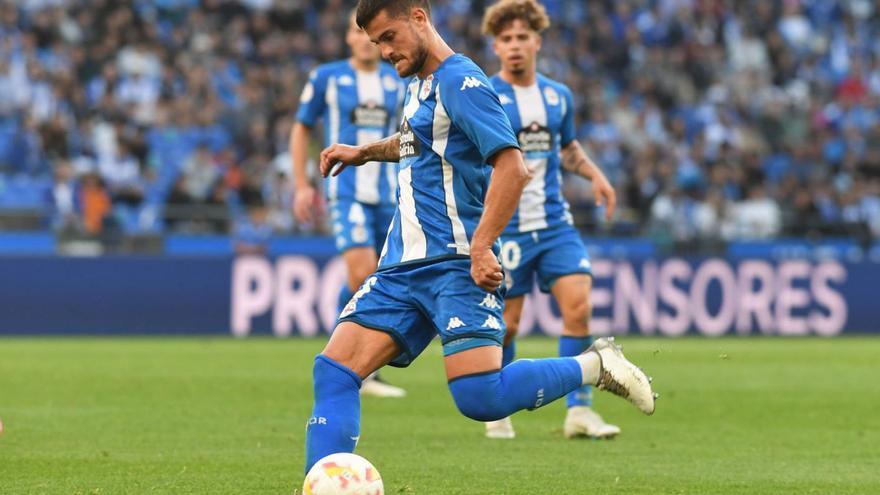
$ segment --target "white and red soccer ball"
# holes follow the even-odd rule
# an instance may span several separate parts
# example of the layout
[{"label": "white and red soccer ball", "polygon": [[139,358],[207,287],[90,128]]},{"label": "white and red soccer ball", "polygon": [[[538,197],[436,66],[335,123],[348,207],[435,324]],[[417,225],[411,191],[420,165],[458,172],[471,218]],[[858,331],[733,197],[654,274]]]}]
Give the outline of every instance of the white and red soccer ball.
[{"label": "white and red soccer ball", "polygon": [[303,486],[303,495],[384,495],[384,489],[381,476],[378,471],[369,461],[362,457],[351,453],[335,453],[327,456],[315,463],[306,476]]}]

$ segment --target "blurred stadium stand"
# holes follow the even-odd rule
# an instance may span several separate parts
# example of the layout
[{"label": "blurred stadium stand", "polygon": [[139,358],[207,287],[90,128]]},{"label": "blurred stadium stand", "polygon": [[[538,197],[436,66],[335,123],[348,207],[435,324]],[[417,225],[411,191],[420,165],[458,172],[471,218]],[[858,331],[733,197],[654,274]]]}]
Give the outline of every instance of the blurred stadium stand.
[{"label": "blurred stadium stand", "polygon": [[[271,227],[281,236],[327,233],[326,225],[297,225],[292,217],[287,139],[301,88],[312,66],[347,55],[343,39],[350,1],[256,0],[0,0],[0,232],[5,251],[25,250],[184,252],[193,245],[178,234],[203,234],[203,249],[229,249],[228,234],[244,221],[249,205],[267,205]],[[545,35],[539,69],[571,86],[578,106],[579,137],[618,189],[623,206],[614,224],[599,223],[588,182],[569,176],[565,190],[579,227],[588,233],[619,237],[645,237],[660,249],[696,252],[734,251],[748,241],[786,238],[795,244],[840,242],[865,251],[880,235],[880,0],[646,0],[584,1],[545,0],[554,25]],[[486,1],[435,0],[433,15],[445,38],[492,73],[498,68],[479,23]]]}]

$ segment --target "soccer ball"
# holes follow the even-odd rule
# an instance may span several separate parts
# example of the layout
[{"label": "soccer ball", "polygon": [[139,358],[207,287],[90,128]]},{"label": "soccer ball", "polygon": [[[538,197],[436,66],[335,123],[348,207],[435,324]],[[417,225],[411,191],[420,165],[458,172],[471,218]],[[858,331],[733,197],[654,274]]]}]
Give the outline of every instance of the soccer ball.
[{"label": "soccer ball", "polygon": [[378,471],[369,461],[362,457],[351,453],[335,453],[327,456],[319,460],[310,470],[306,476],[303,487],[303,495],[384,495],[384,489],[382,480]]}]

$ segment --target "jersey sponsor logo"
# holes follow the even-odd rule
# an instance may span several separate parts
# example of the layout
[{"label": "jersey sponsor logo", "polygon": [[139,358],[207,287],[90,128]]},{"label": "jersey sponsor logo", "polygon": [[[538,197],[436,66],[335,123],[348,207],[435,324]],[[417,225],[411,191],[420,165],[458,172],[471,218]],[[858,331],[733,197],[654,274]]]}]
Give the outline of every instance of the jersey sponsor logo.
[{"label": "jersey sponsor logo", "polygon": [[494,315],[489,315],[482,325],[483,328],[488,328],[496,330],[501,330],[501,325],[498,319],[493,316]]},{"label": "jersey sponsor logo", "polygon": [[492,294],[487,294],[479,305],[481,307],[489,309],[497,309],[502,308],[496,297]]},{"label": "jersey sponsor logo", "polygon": [[560,99],[559,95],[553,88],[548,86],[544,90],[544,96],[546,101],[548,105],[555,106],[560,103]]},{"label": "jersey sponsor logo", "polygon": [[354,84],[354,80],[351,76],[347,75],[341,75],[337,80],[337,84],[340,86],[350,86]]},{"label": "jersey sponsor logo", "polygon": [[401,124],[399,134],[400,147],[399,149],[400,159],[402,160],[406,158],[418,156],[420,153],[420,146],[419,141],[416,137],[412,128],[407,118],[404,118]]},{"label": "jersey sponsor logo", "polygon": [[446,330],[450,330],[463,327],[465,326],[465,324],[459,317],[455,316],[453,316],[449,321]]},{"label": "jersey sponsor logo", "polygon": [[385,128],[388,123],[389,114],[385,108],[379,105],[374,101],[369,101],[355,107],[351,113],[351,120],[356,126],[372,128]]},{"label": "jersey sponsor logo", "polygon": [[532,123],[518,132],[517,136],[522,152],[528,156],[546,154],[552,150],[553,139],[551,131],[546,127],[541,125],[536,122]]},{"label": "jersey sponsor logo", "polygon": [[419,99],[423,101],[427,99],[430,95],[432,90],[434,77],[433,74],[427,77],[423,82],[421,90],[419,94]]},{"label": "jersey sponsor logo", "polygon": [[460,91],[464,91],[465,89],[474,88],[482,86],[482,82],[475,77],[471,76],[466,76],[463,81],[461,86]]},{"label": "jersey sponsor logo", "polygon": [[514,100],[507,95],[506,94],[502,94],[499,96],[499,100],[502,105],[506,105],[514,103]]}]

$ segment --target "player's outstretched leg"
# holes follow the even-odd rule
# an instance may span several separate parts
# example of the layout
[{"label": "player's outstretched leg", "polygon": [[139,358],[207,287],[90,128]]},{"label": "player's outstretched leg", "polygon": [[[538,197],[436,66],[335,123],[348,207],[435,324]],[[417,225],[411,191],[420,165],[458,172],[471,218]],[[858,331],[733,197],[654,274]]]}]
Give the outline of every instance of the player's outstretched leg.
[{"label": "player's outstretched leg", "polygon": [[360,402],[359,389],[363,378],[387,363],[400,352],[397,345],[388,334],[368,329],[351,322],[342,322],[336,328],[330,341],[321,354],[316,357],[313,371],[314,401],[313,412],[307,423],[305,473],[320,459],[330,454],[340,452],[353,452],[359,438],[360,420]]},{"label": "player's outstretched leg", "polygon": [[[514,361],[516,352],[516,337],[518,333],[518,326],[524,300],[524,296],[509,298],[505,300],[503,317],[505,322],[506,332],[502,349],[502,369]],[[515,438],[515,431],[510,416],[494,421],[485,422],[486,433],[486,437],[494,439],[511,439]]]},{"label": "player's outstretched leg", "polygon": [[[360,287],[363,282],[376,268],[377,258],[375,250],[370,247],[352,247],[343,252],[343,257],[346,263],[348,274],[348,281],[342,285],[338,300],[337,314],[341,314],[343,310],[354,294],[352,287]],[[363,395],[384,398],[404,398],[407,392],[402,388],[390,384],[383,380],[377,370],[364,379],[359,391]]]},{"label": "player's outstretched leg", "polygon": [[[587,350],[593,343],[593,338],[589,334],[589,322],[591,311],[589,296],[592,283],[591,277],[585,273],[564,275],[557,279],[552,288],[552,292],[560,307],[564,326],[563,333],[559,341],[559,357],[576,356]],[[593,408],[592,385],[585,385],[568,394],[566,398],[567,412],[563,427],[564,437],[569,438],[587,437],[592,438],[613,438],[622,432],[618,426],[606,423],[603,419]]]},{"label": "player's outstretched leg", "polygon": [[652,414],[654,410],[654,396],[648,379],[641,370],[625,358],[619,347],[606,339],[598,339],[591,348],[581,355],[569,358],[521,359],[500,370],[501,348],[492,346],[477,347],[446,356],[445,361],[450,390],[458,408],[467,417],[480,421],[494,421],[508,416],[522,409],[532,410],[547,404],[586,384],[591,384],[627,399],[646,414]]}]

